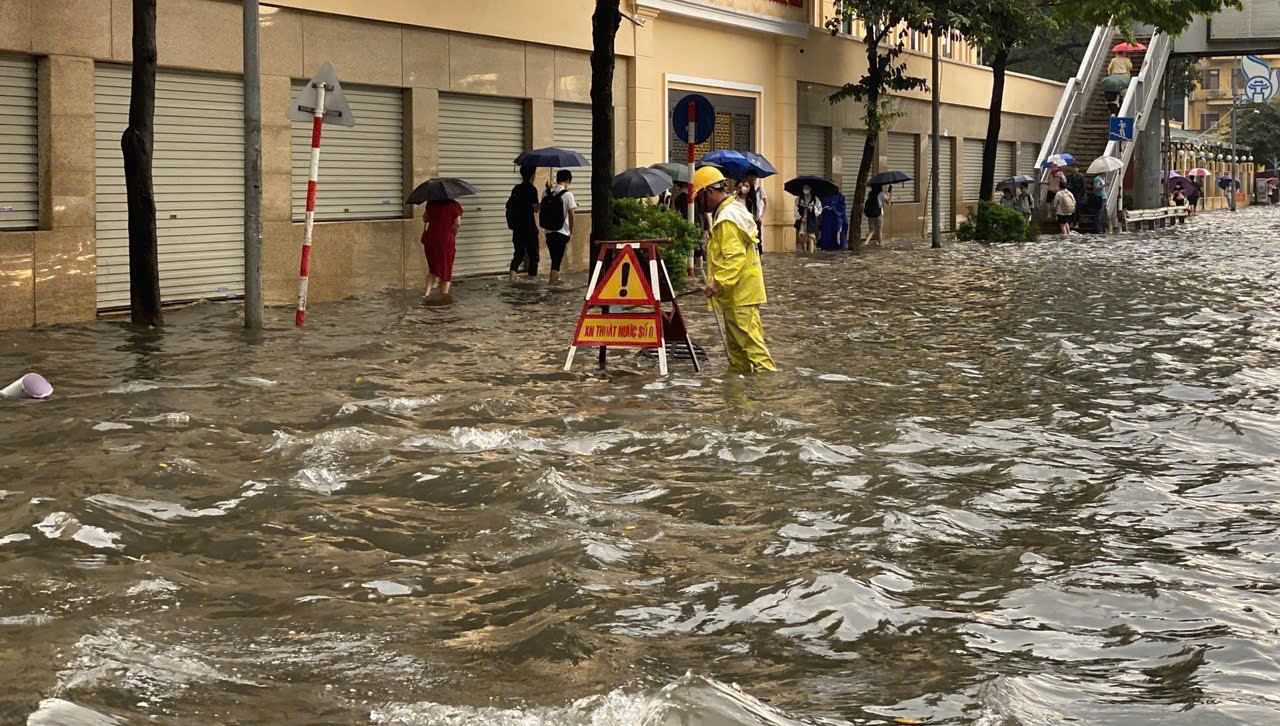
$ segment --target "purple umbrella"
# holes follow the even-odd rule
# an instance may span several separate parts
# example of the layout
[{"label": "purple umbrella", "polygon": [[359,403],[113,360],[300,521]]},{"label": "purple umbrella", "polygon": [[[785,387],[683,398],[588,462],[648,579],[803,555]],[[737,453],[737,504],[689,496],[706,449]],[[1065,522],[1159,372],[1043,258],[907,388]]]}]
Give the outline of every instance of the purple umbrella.
[{"label": "purple umbrella", "polygon": [[1172,176],[1169,181],[1169,188],[1171,193],[1181,188],[1184,194],[1190,194],[1195,188],[1195,184],[1191,179],[1181,176]]}]

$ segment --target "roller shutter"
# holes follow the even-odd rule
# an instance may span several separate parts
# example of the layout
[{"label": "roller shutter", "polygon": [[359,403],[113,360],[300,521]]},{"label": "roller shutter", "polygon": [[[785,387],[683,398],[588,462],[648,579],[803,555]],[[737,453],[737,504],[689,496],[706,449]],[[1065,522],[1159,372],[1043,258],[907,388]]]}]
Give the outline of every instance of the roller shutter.
[{"label": "roller shutter", "polygon": [[32,58],[8,56],[0,56],[0,230],[37,228],[39,224],[38,181],[37,87],[36,63]]},{"label": "roller shutter", "polygon": [[[841,138],[841,151],[843,175],[842,188],[848,190],[853,188],[856,183],[859,168],[865,149],[865,135],[850,129],[844,129]],[[874,174],[874,163],[870,172]]]},{"label": "roller shutter", "polygon": [[525,105],[522,100],[514,99],[441,93],[440,97],[439,175],[461,177],[476,186],[480,194],[461,199],[464,212],[458,238],[454,274],[469,275],[506,272],[512,255],[511,232],[505,224],[505,204],[512,187],[521,181],[512,161],[525,150]]},{"label": "roller shutter", "polygon": [[[358,220],[400,218],[405,216],[404,140],[402,90],[394,88],[343,85],[343,90],[357,125],[351,128],[327,123],[322,132],[316,215],[316,221]],[[311,148],[312,123],[294,121],[292,125],[292,214],[294,221],[304,221]],[[293,98],[297,96],[307,81],[294,80],[292,90]]]},{"label": "roller shutter", "polygon": [[1021,173],[1030,176],[1034,177],[1036,172],[1036,165],[1040,150],[1041,145],[1037,143],[1027,143],[1025,142],[1021,144],[1021,157],[1019,165]]},{"label": "roller shutter", "polygon": [[[244,206],[242,81],[236,77],[162,71],[157,74],[153,177],[157,214],[158,252],[162,302],[172,302],[243,295],[243,228]],[[95,67],[97,302],[99,309],[126,307],[129,303],[127,204],[120,136],[127,127],[131,78],[128,66],[100,65]]]},{"label": "roller shutter", "polygon": [[997,183],[1001,180],[1014,176],[1017,172],[1014,157],[1014,143],[1006,141],[999,141],[997,145],[995,164],[995,171],[993,183]]},{"label": "roller shutter", "polygon": [[[591,132],[592,116],[590,105],[555,103],[554,146],[577,151],[590,161],[592,148],[592,136]],[[572,187],[573,194],[578,206],[577,215],[587,214],[591,208],[591,166],[571,168],[574,180]]]},{"label": "roller shutter", "polygon": [[[944,137],[939,139],[939,194],[941,203],[940,230],[944,232],[949,232],[954,230],[955,212],[954,194],[955,184],[955,138]],[[926,229],[932,232],[932,198],[930,181],[925,191],[926,197]]]},{"label": "roller shutter", "polygon": [[[886,154],[888,166],[887,171],[900,171],[915,179],[918,173],[917,152],[917,137],[911,134],[889,132],[888,136]],[[894,185],[893,196],[895,202],[917,202],[916,183],[913,181]]]},{"label": "roller shutter", "polygon": [[797,175],[802,176],[807,175],[823,177],[828,177],[829,173],[828,167],[831,154],[828,145],[828,136],[826,127],[800,125],[797,129]]},{"label": "roller shutter", "polygon": [[963,162],[962,199],[968,201],[975,201],[979,199],[982,162],[983,140],[977,139],[963,139]]}]

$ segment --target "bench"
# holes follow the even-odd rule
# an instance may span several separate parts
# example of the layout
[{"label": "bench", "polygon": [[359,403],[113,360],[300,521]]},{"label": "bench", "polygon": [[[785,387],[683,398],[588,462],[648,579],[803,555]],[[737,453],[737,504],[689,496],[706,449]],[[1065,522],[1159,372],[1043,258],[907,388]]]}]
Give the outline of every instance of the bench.
[{"label": "bench", "polygon": [[1129,210],[1122,210],[1123,220],[1120,224],[1122,231],[1141,231],[1145,228],[1153,230],[1159,227],[1166,227],[1178,224],[1184,224],[1188,217],[1188,209],[1184,206],[1176,206],[1151,209]]}]

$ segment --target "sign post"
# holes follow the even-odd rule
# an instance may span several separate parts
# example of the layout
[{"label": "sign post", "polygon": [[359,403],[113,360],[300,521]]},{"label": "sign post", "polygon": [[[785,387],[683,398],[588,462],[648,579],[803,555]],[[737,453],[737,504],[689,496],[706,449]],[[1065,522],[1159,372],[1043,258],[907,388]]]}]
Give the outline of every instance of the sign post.
[{"label": "sign post", "polygon": [[[1114,116],[1109,118],[1109,127],[1108,140],[1120,143],[1120,149],[1123,155],[1124,144],[1134,140],[1135,119],[1131,117],[1120,117]],[[1123,190],[1125,169],[1121,168],[1117,172],[1117,181],[1114,189],[1117,196],[1117,220],[1123,215],[1124,207]]]},{"label": "sign post", "polygon": [[[664,312],[660,301],[663,281],[669,289],[674,289],[661,256],[660,245],[671,240],[601,242],[584,302],[564,367],[565,372],[571,370],[577,347],[595,345],[604,350],[609,346],[657,349],[660,375],[667,375],[667,339],[683,338],[696,373],[701,371],[701,365],[674,295],[671,300],[672,311]],[[607,251],[618,251],[607,271],[603,271]],[[642,250],[648,258],[648,275],[635,252]],[[623,310],[611,313],[611,306],[622,306]],[[591,312],[592,306],[601,308],[601,312]]]},{"label": "sign post", "polygon": [[688,220],[691,224],[695,223],[694,202],[692,191],[692,181],[695,171],[695,145],[706,141],[714,134],[715,120],[714,107],[706,97],[698,94],[689,94],[678,101],[673,112],[672,122],[677,137],[687,142],[687,158],[690,187],[688,210]]},{"label": "sign post", "polygon": [[299,297],[295,318],[295,326],[300,327],[304,326],[309,276],[309,265],[313,234],[322,129],[326,119],[343,126],[354,127],[355,122],[332,65],[326,63],[306,85],[292,104],[286,116],[293,121],[312,121],[311,153],[307,191],[304,234],[300,265]]}]

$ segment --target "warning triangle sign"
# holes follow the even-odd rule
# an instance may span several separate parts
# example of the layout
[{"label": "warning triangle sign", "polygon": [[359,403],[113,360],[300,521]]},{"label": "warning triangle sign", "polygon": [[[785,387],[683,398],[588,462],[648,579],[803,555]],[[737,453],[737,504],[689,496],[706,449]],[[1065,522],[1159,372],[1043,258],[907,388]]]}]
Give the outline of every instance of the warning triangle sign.
[{"label": "warning triangle sign", "polygon": [[597,286],[588,302],[589,305],[656,305],[656,300],[633,248],[625,246],[616,257],[603,279]]},{"label": "warning triangle sign", "polygon": [[317,86],[324,85],[326,91],[324,102],[324,123],[329,124],[336,124],[353,128],[356,124],[335,71],[331,64],[325,63],[320,69],[306,84],[293,101],[286,115],[288,119],[295,121],[310,122],[314,118],[318,97]]}]

